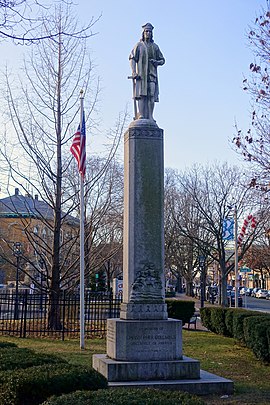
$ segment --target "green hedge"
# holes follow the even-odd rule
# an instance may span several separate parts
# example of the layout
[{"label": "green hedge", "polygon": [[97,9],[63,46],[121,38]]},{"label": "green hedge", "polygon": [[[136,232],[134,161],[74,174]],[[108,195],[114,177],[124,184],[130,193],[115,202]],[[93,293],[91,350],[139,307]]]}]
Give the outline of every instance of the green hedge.
[{"label": "green hedge", "polygon": [[269,362],[270,360],[270,315],[261,312],[253,311],[249,311],[242,309],[225,308],[215,307],[206,307],[200,309],[201,320],[203,325],[212,332],[236,338],[246,344],[250,348],[251,348],[257,358],[264,361]]},{"label": "green hedge", "polygon": [[203,400],[190,394],[178,391],[151,389],[152,388],[144,389],[137,389],[115,388],[115,389],[92,391],[94,392],[77,392],[59,397],[54,397],[41,404],[44,405],[109,405],[161,405],[165,404],[168,405],[204,405],[205,403]]},{"label": "green hedge", "polygon": [[226,337],[227,333],[225,321],[225,314],[226,312],[224,308],[216,308],[216,310],[215,311],[211,311],[211,323],[213,331],[218,334],[225,335]]},{"label": "green hedge", "polygon": [[194,301],[178,300],[166,299],[165,301],[167,305],[168,315],[169,318],[172,318],[182,320],[183,325],[186,323],[188,323],[190,319],[193,315],[195,311],[195,305]]},{"label": "green hedge", "polygon": [[231,337],[233,337],[233,321],[235,310],[236,309],[231,308],[227,308],[225,312],[225,320],[226,332],[226,336]]},{"label": "green hedge", "polygon": [[213,309],[208,307],[204,307],[200,309],[200,315],[202,324],[210,331],[214,332],[212,324],[211,315],[211,309]]},{"label": "green hedge", "polygon": [[242,309],[238,309],[238,310],[234,312],[233,319],[233,337],[241,341],[245,342],[244,331],[243,324],[245,319],[252,316],[261,316],[265,314],[263,313],[262,313],[254,311],[250,311]]},{"label": "green hedge", "polygon": [[107,380],[100,374],[91,368],[65,364],[54,365],[53,364],[33,367],[24,370],[16,370],[12,372],[6,372],[4,380],[0,386],[0,405],[37,405],[44,401],[53,395],[60,395],[64,393],[69,393],[78,390],[93,390],[107,387]]},{"label": "green hedge", "polygon": [[243,323],[244,335],[245,342],[248,347],[251,348],[257,358],[263,361],[270,362],[270,343],[269,339],[270,333],[270,316],[250,316],[252,317],[245,318]]},{"label": "green hedge", "polygon": [[8,342],[1,342],[0,340],[0,349],[5,348],[16,347],[18,346],[14,343]]},{"label": "green hedge", "polygon": [[25,348],[11,347],[7,347],[0,350],[0,371],[19,369],[24,369],[29,367],[36,366],[44,364],[52,364],[67,363],[64,359],[59,357],[55,355],[49,354],[36,353],[32,350]]}]

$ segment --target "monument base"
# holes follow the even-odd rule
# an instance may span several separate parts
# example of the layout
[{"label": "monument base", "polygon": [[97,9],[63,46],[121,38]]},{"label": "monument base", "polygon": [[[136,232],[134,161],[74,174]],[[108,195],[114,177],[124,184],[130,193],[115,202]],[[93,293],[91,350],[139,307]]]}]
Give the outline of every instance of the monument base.
[{"label": "monument base", "polygon": [[222,395],[226,394],[229,395],[233,394],[234,388],[233,381],[199,369],[201,368],[198,361],[184,356],[182,360],[177,361],[141,362],[122,362],[113,360],[104,354],[93,355],[93,368],[104,376],[108,381],[109,388],[116,388],[120,387],[127,388],[153,388],[179,390],[198,395],[212,395],[210,394]]},{"label": "monument base", "polygon": [[93,355],[93,368],[100,372],[110,382],[145,381],[185,379],[200,379],[200,363],[196,360],[185,357],[181,360],[167,361],[146,361],[142,362],[128,361],[118,361],[110,359],[107,355],[98,354],[100,355]]},{"label": "monument base", "polygon": [[232,395],[234,390],[233,381],[223,378],[211,373],[201,370],[199,379],[160,380],[158,381],[128,381],[108,382],[108,388],[118,388],[120,387],[125,388],[149,388],[176,390],[187,392],[196,395]]},{"label": "monument base", "polygon": [[110,387],[139,387],[143,388],[150,387],[165,389],[178,389],[199,395],[214,394],[233,394],[233,382],[200,369],[199,361],[182,355],[182,322],[174,319],[162,320],[129,320],[116,318],[107,320],[107,354],[99,354],[93,355],[93,368],[102,374],[108,381]]}]

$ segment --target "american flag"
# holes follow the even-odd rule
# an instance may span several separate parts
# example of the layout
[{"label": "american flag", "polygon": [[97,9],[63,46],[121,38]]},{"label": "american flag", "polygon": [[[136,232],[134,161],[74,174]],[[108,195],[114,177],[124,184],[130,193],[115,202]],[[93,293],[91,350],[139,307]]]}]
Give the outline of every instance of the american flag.
[{"label": "american flag", "polygon": [[73,155],[77,161],[78,165],[78,169],[82,177],[84,177],[86,169],[86,141],[85,120],[85,115],[83,111],[82,124],[82,129],[81,129],[79,124],[77,131],[74,136],[72,144],[70,148],[70,150]]}]

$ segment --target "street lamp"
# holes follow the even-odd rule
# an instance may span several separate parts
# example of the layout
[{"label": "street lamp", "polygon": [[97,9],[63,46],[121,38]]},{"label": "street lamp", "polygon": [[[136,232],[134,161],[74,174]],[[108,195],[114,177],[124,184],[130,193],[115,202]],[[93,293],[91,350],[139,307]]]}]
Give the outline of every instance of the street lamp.
[{"label": "street lamp", "polygon": [[235,254],[235,308],[238,308],[238,300],[239,282],[238,261],[238,231],[237,212],[237,207],[235,204],[234,211],[234,234]]},{"label": "street lamp", "polygon": [[[234,243],[235,263],[235,308],[239,307],[238,306],[238,298],[239,284],[239,280],[238,261],[238,226],[237,207],[235,203],[234,206],[234,237],[233,235]],[[233,207],[232,205],[228,205],[228,209],[232,211]]]},{"label": "street lamp", "polygon": [[15,242],[13,245],[13,253],[16,258],[16,283],[15,298],[14,317],[15,320],[18,320],[19,316],[18,300],[18,293],[19,275],[19,262],[21,254],[22,254],[21,247],[22,246],[20,242]]}]

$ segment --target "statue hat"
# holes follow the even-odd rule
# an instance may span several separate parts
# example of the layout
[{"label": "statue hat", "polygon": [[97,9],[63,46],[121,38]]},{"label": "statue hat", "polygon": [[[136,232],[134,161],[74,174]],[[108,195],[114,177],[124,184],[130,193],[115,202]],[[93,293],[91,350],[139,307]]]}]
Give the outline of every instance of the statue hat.
[{"label": "statue hat", "polygon": [[154,28],[154,27],[151,23],[147,23],[145,24],[141,27],[145,30],[146,29],[153,30]]}]

